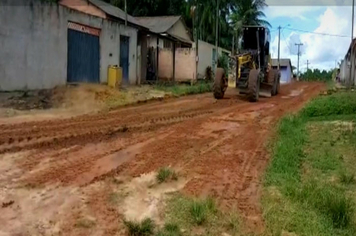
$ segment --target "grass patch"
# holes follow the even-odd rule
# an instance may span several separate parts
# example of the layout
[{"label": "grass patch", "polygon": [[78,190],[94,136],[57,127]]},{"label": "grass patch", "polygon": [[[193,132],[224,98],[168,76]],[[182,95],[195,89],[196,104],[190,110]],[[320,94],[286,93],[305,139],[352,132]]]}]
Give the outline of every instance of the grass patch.
[{"label": "grass patch", "polygon": [[192,219],[194,223],[198,225],[202,225],[207,220],[208,208],[206,202],[200,201],[193,201],[193,202],[190,207],[190,214]]},{"label": "grass patch", "polygon": [[223,212],[219,210],[214,199],[209,197],[205,199],[199,199],[186,197],[179,194],[175,194],[167,201],[166,214],[165,218],[168,222],[172,222],[180,228],[184,235],[196,235],[198,230],[200,235],[212,235],[210,236],[221,235],[224,233],[234,236],[239,234],[240,228],[239,219],[236,212],[228,213],[230,212]]},{"label": "grass patch", "polygon": [[182,236],[182,233],[178,225],[173,223],[166,223],[162,229],[155,235],[158,236]]},{"label": "grass patch", "polygon": [[178,180],[178,176],[176,172],[173,170],[167,167],[160,168],[157,174],[156,177],[157,182],[160,183],[166,182],[170,180],[174,180],[174,181]]},{"label": "grass patch", "polygon": [[176,96],[182,96],[192,94],[198,94],[202,93],[211,92],[212,90],[212,85],[211,83],[203,82],[199,82],[193,85],[180,84],[168,85],[157,85],[156,84],[155,89],[160,90],[165,92],[170,93]]},{"label": "grass patch", "polygon": [[140,222],[128,221],[124,221],[124,223],[128,231],[128,235],[131,236],[146,236],[153,235],[154,233],[155,225],[153,221],[151,219],[147,218]]},{"label": "grass patch", "polygon": [[354,182],[355,178],[354,180],[355,175],[352,173],[348,173],[342,172],[340,173],[339,174],[339,178],[341,183],[346,184],[353,184],[355,181]]},{"label": "grass patch", "polygon": [[300,235],[356,235],[355,222],[355,203],[352,197],[356,194],[356,190],[353,186],[356,169],[353,164],[356,160],[356,132],[350,126],[355,119],[356,107],[356,93],[348,92],[341,92],[326,96],[318,97],[309,103],[298,115],[284,117],[280,122],[278,127],[277,136],[272,148],[272,159],[265,175],[264,182],[264,191],[262,201],[264,216],[266,223],[267,233],[273,235],[281,235],[284,231]]},{"label": "grass patch", "polygon": [[308,117],[315,117],[335,115],[343,115],[356,114],[356,92],[339,92],[333,94],[329,96],[322,96],[315,99],[311,102],[302,110],[302,114]]}]

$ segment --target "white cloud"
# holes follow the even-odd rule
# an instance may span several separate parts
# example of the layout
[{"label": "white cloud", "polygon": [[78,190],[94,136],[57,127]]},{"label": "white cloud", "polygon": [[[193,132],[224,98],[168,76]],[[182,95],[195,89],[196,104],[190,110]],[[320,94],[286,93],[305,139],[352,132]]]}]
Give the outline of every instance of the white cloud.
[{"label": "white cloud", "polygon": [[289,1],[283,0],[266,0],[266,3],[270,6],[350,6],[352,2],[352,0],[287,0]]},{"label": "white cloud", "polygon": [[[339,60],[344,57],[349,46],[351,39],[348,37],[337,37],[320,35],[309,33],[291,32],[284,31],[282,35],[286,36],[286,38],[281,37],[281,58],[291,58],[293,65],[297,66],[297,47],[294,43],[303,43],[301,54],[301,62],[300,66],[302,69],[306,67],[305,62],[309,59],[312,68],[328,69],[335,66],[335,60]],[[318,20],[320,24],[314,31],[315,32],[320,33],[342,35],[351,35],[351,12],[350,7],[337,7],[328,7],[323,14],[319,16]],[[273,53],[273,57],[277,57],[278,38],[276,36],[271,45],[272,45],[271,52]]]},{"label": "white cloud", "polygon": [[266,8],[265,12],[266,16],[268,19],[272,19],[278,17],[283,17],[298,18],[303,20],[307,20],[307,15],[311,13],[321,9],[321,7],[313,6],[312,7],[308,6],[270,6]]}]

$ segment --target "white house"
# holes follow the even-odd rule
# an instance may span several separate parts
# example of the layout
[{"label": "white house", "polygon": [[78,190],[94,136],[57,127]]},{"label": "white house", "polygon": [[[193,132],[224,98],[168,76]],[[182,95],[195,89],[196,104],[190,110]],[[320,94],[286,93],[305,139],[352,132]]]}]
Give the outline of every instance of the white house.
[{"label": "white house", "polygon": [[[293,75],[291,60],[289,59],[280,59],[280,65],[281,79],[281,83],[289,83],[292,81]],[[272,68],[277,69],[278,67],[278,59],[272,59]]]}]

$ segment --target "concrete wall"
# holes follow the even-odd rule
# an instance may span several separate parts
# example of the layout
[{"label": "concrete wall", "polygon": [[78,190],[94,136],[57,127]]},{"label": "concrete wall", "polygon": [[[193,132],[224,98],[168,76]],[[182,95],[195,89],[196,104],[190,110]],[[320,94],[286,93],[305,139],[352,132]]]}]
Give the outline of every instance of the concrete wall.
[{"label": "concrete wall", "polygon": [[348,65],[347,64],[349,61],[347,59],[343,59],[345,60],[342,60],[340,67],[340,79],[343,84],[345,84],[345,83],[347,79],[348,77],[349,79],[350,70]]},{"label": "concrete wall", "polygon": [[70,21],[101,29],[100,40],[100,81],[104,83],[107,81],[107,69],[108,65],[119,65],[120,55],[120,35],[130,36],[130,46],[129,79],[132,84],[136,83],[137,77],[137,71],[136,67],[137,61],[137,29],[129,27],[97,17],[89,15],[55,4],[45,4],[40,1],[32,0],[18,0],[16,5],[12,4],[12,0],[2,0],[2,5],[0,8],[0,43],[1,47],[0,54],[0,90],[14,90],[51,88],[57,85],[65,85],[67,78],[67,37],[68,21]]},{"label": "concrete wall", "polygon": [[[175,81],[188,81],[196,78],[196,72],[195,67],[196,69],[195,56],[195,49],[187,48],[176,48],[175,57],[175,75],[174,77]],[[158,76],[160,80],[173,80],[173,53],[172,49],[159,49],[159,72]]]},{"label": "concrete wall", "polygon": [[192,41],[190,40],[192,40],[183,23],[182,20],[179,20],[172,28],[168,30],[168,33],[172,35],[177,36],[186,40]]},{"label": "concrete wall", "polygon": [[280,79],[281,83],[290,83],[292,79],[292,74],[290,66],[286,67],[281,67],[280,70],[281,74],[281,78]]},{"label": "concrete wall", "polygon": [[[214,61],[213,63],[213,50],[215,50],[215,45],[210,44],[206,42],[199,40],[198,45],[199,62],[198,65],[198,78],[202,78],[205,76],[205,72],[207,67],[210,66],[214,69],[215,63]],[[229,51],[219,47],[218,50],[218,56],[222,55],[222,52],[226,52],[229,56],[232,53]],[[193,48],[197,47],[195,46],[197,45],[193,44]]]},{"label": "concrete wall", "polygon": [[158,78],[161,80],[172,80],[173,78],[173,53],[171,49],[160,49],[159,52],[159,57]]},{"label": "concrete wall", "polygon": [[177,48],[176,51],[176,57],[175,64],[176,62],[175,71],[175,81],[185,81],[189,80],[196,79],[196,74],[195,49],[189,48]]}]

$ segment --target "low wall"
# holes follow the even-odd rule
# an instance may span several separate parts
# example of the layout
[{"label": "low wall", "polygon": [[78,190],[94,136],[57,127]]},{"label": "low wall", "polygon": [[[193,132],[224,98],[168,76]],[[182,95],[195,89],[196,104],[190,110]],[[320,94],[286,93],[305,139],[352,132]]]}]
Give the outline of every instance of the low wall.
[{"label": "low wall", "polygon": [[180,81],[195,80],[196,78],[196,72],[195,49],[187,48],[177,48],[176,51],[176,60],[175,75],[175,79],[176,81]]},{"label": "low wall", "polygon": [[159,60],[158,65],[159,63],[158,72],[158,78],[161,80],[172,80],[173,78],[173,54],[172,49],[159,49]]}]

